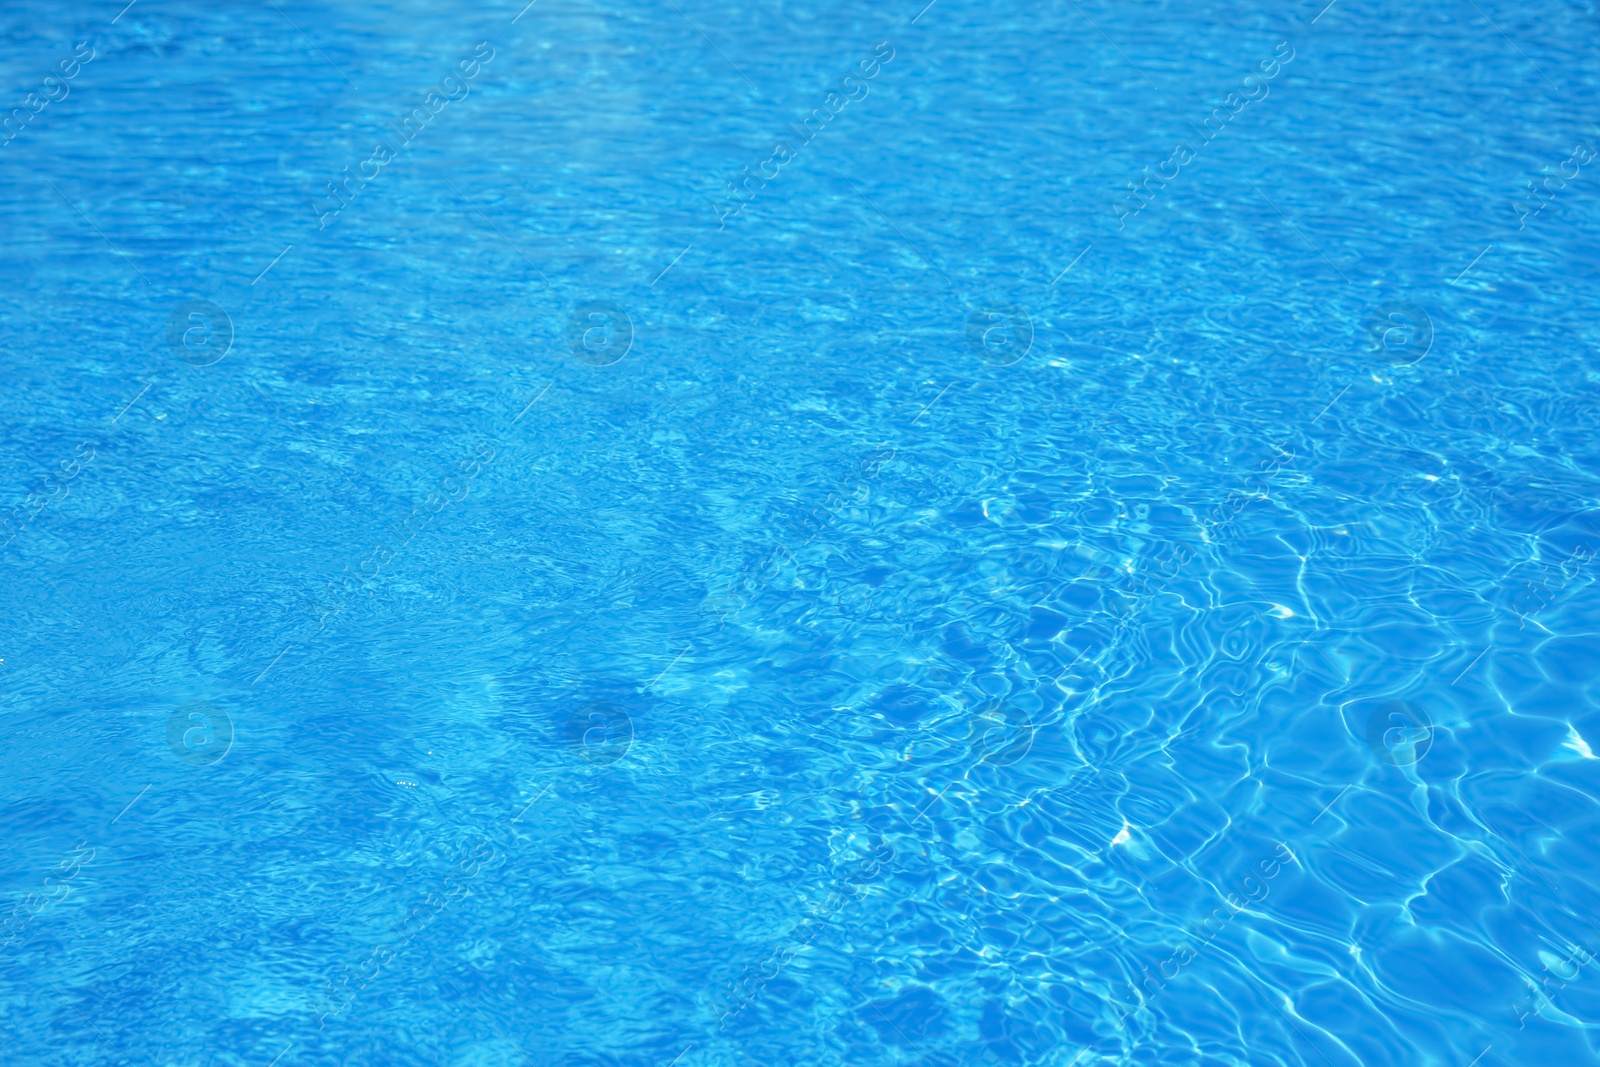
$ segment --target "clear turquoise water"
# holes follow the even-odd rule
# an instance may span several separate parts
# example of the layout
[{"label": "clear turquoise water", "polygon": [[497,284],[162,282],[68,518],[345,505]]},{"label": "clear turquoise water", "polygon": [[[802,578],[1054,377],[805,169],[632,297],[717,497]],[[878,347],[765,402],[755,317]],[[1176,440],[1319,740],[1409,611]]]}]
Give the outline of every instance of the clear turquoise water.
[{"label": "clear turquoise water", "polygon": [[1504,1065],[1597,1063],[1597,575],[1598,15],[1591,3],[1100,4],[630,4],[21,3],[0,14],[6,108],[0,298],[4,742],[0,772],[0,1063],[180,1067],[623,1065]]}]

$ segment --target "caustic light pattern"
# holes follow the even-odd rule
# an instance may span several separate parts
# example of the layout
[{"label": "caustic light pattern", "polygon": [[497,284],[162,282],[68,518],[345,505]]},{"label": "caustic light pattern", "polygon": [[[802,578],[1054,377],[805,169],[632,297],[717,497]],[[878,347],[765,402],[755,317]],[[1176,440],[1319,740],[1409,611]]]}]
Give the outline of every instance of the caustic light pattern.
[{"label": "caustic light pattern", "polygon": [[1599,13],[1591,0],[1248,3],[723,0],[15,1],[0,11],[0,345],[7,358],[0,408],[0,1065],[184,1067],[1509,1067],[1600,1064],[1600,594]]}]

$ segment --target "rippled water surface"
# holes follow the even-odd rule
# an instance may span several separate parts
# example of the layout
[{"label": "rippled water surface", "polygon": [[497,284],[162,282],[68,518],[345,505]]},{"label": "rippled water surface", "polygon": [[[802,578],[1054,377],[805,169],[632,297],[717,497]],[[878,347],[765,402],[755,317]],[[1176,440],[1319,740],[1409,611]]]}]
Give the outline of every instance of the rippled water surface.
[{"label": "rippled water surface", "polygon": [[1600,15],[1588,0],[1256,3],[630,0],[16,2],[2,12],[0,492],[0,1064],[183,1067],[1427,1065],[1597,1064],[1600,1019],[1599,724]]}]

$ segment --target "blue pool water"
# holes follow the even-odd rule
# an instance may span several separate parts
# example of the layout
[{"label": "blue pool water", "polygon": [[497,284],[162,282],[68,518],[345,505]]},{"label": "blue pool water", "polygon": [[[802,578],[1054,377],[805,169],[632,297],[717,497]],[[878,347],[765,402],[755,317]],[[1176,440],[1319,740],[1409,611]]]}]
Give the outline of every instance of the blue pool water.
[{"label": "blue pool water", "polygon": [[1600,14],[1591,2],[1019,3],[413,2],[13,2],[0,15],[4,83],[0,583],[0,1064],[164,1067],[909,1065],[1559,1065],[1600,1063],[1600,597],[1600,126]]}]

